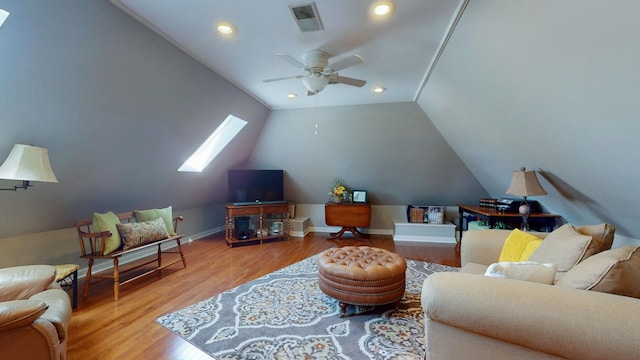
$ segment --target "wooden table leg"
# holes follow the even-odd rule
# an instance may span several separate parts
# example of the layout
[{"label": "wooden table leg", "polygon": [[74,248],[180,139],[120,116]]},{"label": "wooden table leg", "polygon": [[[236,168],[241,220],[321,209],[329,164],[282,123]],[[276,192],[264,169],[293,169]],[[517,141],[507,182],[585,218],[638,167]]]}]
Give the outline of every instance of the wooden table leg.
[{"label": "wooden table leg", "polygon": [[347,229],[344,227],[338,232],[330,233],[330,237],[326,240],[332,240],[339,239],[344,233]]},{"label": "wooden table leg", "polygon": [[331,237],[326,240],[333,240],[341,238],[341,237],[346,231],[350,231],[354,236],[356,239],[363,240],[368,240],[369,238],[369,234],[366,234],[361,232],[355,227],[342,227],[342,229],[338,232],[330,233]]}]

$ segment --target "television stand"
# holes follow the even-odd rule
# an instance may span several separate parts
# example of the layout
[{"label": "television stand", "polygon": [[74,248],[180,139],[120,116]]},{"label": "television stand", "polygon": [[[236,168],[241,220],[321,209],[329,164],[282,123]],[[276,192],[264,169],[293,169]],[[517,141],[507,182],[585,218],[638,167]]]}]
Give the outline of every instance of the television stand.
[{"label": "television stand", "polygon": [[[242,244],[261,244],[265,241],[274,240],[285,240],[289,238],[290,231],[289,204],[285,201],[284,203],[268,204],[260,203],[262,204],[244,205],[227,204],[225,207],[226,214],[225,219],[225,239],[230,248]],[[279,232],[274,233],[269,225],[276,221],[282,222],[282,226]],[[258,226],[252,229],[248,223],[257,221]],[[235,227],[237,222],[242,228]]]}]

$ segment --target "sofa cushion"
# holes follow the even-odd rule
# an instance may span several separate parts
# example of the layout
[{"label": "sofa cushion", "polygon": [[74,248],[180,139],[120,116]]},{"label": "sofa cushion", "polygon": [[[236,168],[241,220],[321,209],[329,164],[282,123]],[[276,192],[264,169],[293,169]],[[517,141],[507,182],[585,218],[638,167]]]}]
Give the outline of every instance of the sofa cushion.
[{"label": "sofa cushion", "polygon": [[640,246],[627,246],[604,251],[594,255],[583,261],[567,272],[556,284],[559,286],[610,293],[638,298],[640,298],[640,257]]},{"label": "sofa cushion", "polygon": [[166,229],[171,236],[176,235],[173,224],[172,206],[168,206],[168,207],[160,209],[134,210],[134,214],[137,222],[153,221],[158,218],[162,218],[165,224]]},{"label": "sofa cushion", "polygon": [[163,218],[157,218],[156,220],[123,224],[118,224],[117,227],[124,245],[123,249],[125,250],[133,248],[158,240],[165,239],[169,237]]},{"label": "sofa cushion", "polygon": [[556,281],[564,275],[564,274],[585,258],[588,253],[587,249],[592,242],[592,236],[580,234],[571,224],[565,224],[549,234],[535,252],[530,256],[529,260],[534,262],[545,263],[552,263],[557,264]]},{"label": "sofa cushion", "polygon": [[499,261],[502,262],[509,262],[526,261],[529,257],[541,243],[541,239],[533,235],[515,228],[509,235],[505,241],[500,254]]},{"label": "sofa cushion", "polygon": [[554,281],[557,265],[549,263],[544,264],[525,261],[523,262],[502,262],[491,264],[487,269],[484,275],[490,277],[511,279],[535,282],[552,285]]},{"label": "sofa cushion", "polygon": [[122,242],[116,225],[121,223],[116,214],[111,211],[105,213],[94,213],[92,223],[93,231],[98,232],[109,231],[112,235],[104,239],[105,243],[104,244],[103,255],[107,255],[121,247]]},{"label": "sofa cushion", "polygon": [[469,262],[462,266],[459,271],[462,273],[474,274],[483,275],[487,269],[488,265],[481,264]]},{"label": "sofa cushion", "polygon": [[586,254],[585,258],[602,251],[611,249],[612,244],[614,239],[615,227],[609,224],[603,223],[604,224],[575,226],[575,229],[582,234],[592,236],[593,241],[590,244]]}]

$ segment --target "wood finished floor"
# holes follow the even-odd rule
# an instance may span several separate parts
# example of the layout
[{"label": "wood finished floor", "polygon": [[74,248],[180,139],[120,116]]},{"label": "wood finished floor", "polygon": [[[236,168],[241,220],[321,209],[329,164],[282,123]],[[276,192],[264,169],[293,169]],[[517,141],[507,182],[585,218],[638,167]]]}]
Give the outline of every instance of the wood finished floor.
[{"label": "wood finished floor", "polygon": [[[155,322],[156,318],[210,297],[308,257],[329,248],[351,245],[368,245],[393,251],[408,259],[437,263],[452,266],[460,266],[459,252],[453,244],[422,244],[394,243],[390,236],[372,235],[369,243],[350,238],[327,241],[328,233],[311,233],[305,237],[257,245],[229,248],[221,234],[182,245],[187,261],[187,268],[182,268],[181,264],[174,265],[162,271],[161,278],[152,275],[121,287],[119,300],[114,302],[112,282],[106,281],[92,285],[87,298],[79,297],[78,308],[74,310],[70,326],[67,359],[71,360],[150,359],[192,360],[211,359],[208,355]],[[83,283],[79,278],[80,295]]]}]

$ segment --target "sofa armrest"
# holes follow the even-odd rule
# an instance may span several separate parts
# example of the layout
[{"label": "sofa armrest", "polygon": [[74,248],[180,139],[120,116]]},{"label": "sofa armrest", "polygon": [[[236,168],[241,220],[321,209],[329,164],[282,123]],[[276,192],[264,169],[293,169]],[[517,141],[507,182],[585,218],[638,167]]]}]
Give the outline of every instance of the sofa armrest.
[{"label": "sofa armrest", "polygon": [[29,326],[32,322],[39,318],[47,309],[47,304],[41,301],[35,300],[14,300],[8,301],[0,302],[0,331],[4,331],[25,326]]},{"label": "sofa armrest", "polygon": [[573,289],[516,280],[491,278],[479,275],[445,272],[431,275],[424,281],[422,293],[422,304],[425,314],[425,322],[434,321],[499,340],[568,359],[635,359],[640,352],[640,344],[637,340],[637,335],[640,331],[640,300],[633,298],[597,292]]},{"label": "sofa armrest", "polygon": [[487,266],[498,261],[503,245],[511,230],[488,229],[486,230],[470,230],[465,232],[462,239],[460,251],[461,257],[461,267],[468,263],[473,263],[482,264]]},{"label": "sofa armrest", "polygon": [[69,326],[72,314],[72,309],[69,296],[64,290],[56,289],[49,289],[33,296],[29,299],[45,302],[48,306],[48,309],[41,315],[41,319],[47,320],[53,324],[57,331],[59,342],[64,342],[67,337],[68,327]]}]

